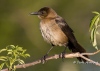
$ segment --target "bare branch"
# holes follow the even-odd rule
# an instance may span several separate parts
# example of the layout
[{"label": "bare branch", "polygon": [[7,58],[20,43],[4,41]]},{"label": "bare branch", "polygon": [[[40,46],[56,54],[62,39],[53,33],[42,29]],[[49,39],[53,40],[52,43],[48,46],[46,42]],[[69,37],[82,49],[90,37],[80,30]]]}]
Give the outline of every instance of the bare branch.
[{"label": "bare branch", "polygon": [[[84,55],[94,55],[100,52],[100,50],[97,51],[93,53],[77,53],[79,52],[75,53],[65,54],[64,57],[67,58],[71,58],[80,57],[86,60],[87,61],[92,63],[98,66],[100,66],[100,63],[94,61],[90,59],[83,56]],[[34,61],[33,62],[20,65],[17,65],[15,66],[17,70],[19,68],[24,68],[36,65],[37,64],[41,63],[41,59]],[[47,57],[46,60],[47,61],[53,59],[57,59],[62,57],[62,55],[60,54],[55,54],[55,55]],[[6,69],[2,69],[1,71],[8,71],[7,67]]]}]

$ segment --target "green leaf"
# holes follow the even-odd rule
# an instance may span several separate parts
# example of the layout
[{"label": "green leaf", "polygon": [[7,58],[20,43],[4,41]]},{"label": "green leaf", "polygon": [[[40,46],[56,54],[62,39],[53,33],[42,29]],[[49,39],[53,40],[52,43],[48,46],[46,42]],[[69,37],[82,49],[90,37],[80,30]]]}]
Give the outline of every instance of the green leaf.
[{"label": "green leaf", "polygon": [[21,64],[23,64],[26,63],[22,60],[20,58],[18,62]]},{"label": "green leaf", "polygon": [[94,27],[91,31],[91,34],[90,39],[92,43],[94,40]]},{"label": "green leaf", "polygon": [[25,54],[26,50],[25,48],[22,52],[22,54]]},{"label": "green leaf", "polygon": [[0,53],[6,51],[8,49],[2,49],[1,48]]},{"label": "green leaf", "polygon": [[18,52],[19,51],[23,51],[22,47],[17,47]]},{"label": "green leaf", "polygon": [[100,14],[99,16],[96,20],[95,23],[95,28],[97,29],[100,19],[99,17],[100,17]]},{"label": "green leaf", "polygon": [[91,31],[93,29],[94,25],[98,24],[100,15],[97,15],[93,17],[90,24],[90,28],[89,31]]},{"label": "green leaf", "polygon": [[7,57],[5,56],[0,56],[0,61],[6,61],[7,59]]},{"label": "green leaf", "polygon": [[96,34],[100,34],[99,33],[97,30],[98,26],[99,28],[100,17],[100,13],[95,11],[92,13],[96,14],[92,19],[91,21],[89,30],[91,33],[90,39],[92,43],[93,47],[94,47],[98,50],[96,38]]},{"label": "green leaf", "polygon": [[96,38],[96,29],[98,28],[93,28],[91,31],[91,37],[90,35],[91,39],[92,45],[98,50]]},{"label": "green leaf", "polygon": [[9,45],[9,47],[14,48],[16,47],[13,45]]},{"label": "green leaf", "polygon": [[97,43],[96,39],[94,39],[93,46],[96,47],[94,48],[98,50]]},{"label": "green leaf", "polygon": [[14,52],[13,51],[12,49],[10,49],[6,51],[10,52]]},{"label": "green leaf", "polygon": [[0,71],[2,69],[5,63],[2,63],[0,66]]},{"label": "green leaf", "polygon": [[[17,63],[24,64],[24,60],[21,59],[21,57],[29,57],[31,55],[27,54],[26,53],[26,49],[23,49],[22,47],[11,45],[10,45],[5,48],[7,49],[2,49],[1,48],[0,53],[4,51],[6,51],[7,54],[4,56],[0,56],[0,61],[2,61],[9,70],[15,71],[15,68],[13,66]],[[1,69],[3,66],[3,64],[1,64]]]},{"label": "green leaf", "polygon": [[5,62],[6,67],[9,68],[10,66],[8,62]]},{"label": "green leaf", "polygon": [[91,12],[98,15],[100,14],[100,13],[96,11]]},{"label": "green leaf", "polygon": [[16,66],[14,65],[13,69],[14,68],[13,70],[15,71],[16,70]]},{"label": "green leaf", "polygon": [[92,42],[94,47],[98,50],[96,38],[96,29],[94,29],[93,34],[93,42]]},{"label": "green leaf", "polygon": [[30,55],[29,54],[25,54],[25,57],[30,57]]},{"label": "green leaf", "polygon": [[8,52],[7,55],[11,55],[12,53],[13,52]]}]

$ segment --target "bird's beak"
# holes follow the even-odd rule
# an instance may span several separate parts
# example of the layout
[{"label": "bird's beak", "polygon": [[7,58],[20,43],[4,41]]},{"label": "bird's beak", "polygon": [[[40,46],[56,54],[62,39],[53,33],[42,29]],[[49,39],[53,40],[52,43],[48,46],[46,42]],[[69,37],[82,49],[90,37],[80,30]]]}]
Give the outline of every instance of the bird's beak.
[{"label": "bird's beak", "polygon": [[30,13],[30,15],[40,15],[40,13],[38,12],[34,12]]}]

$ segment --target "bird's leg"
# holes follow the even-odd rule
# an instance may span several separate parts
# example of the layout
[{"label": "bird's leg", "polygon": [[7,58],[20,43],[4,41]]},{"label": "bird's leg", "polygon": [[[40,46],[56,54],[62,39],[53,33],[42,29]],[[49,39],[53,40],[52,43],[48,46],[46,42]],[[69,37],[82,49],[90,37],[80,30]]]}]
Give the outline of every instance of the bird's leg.
[{"label": "bird's leg", "polygon": [[41,62],[43,63],[46,62],[46,58],[51,50],[52,50],[54,46],[52,44],[52,46],[46,54],[41,58]]},{"label": "bird's leg", "polygon": [[62,59],[63,62],[64,60],[63,59],[65,58],[66,48],[68,47],[65,47],[64,50],[60,55],[60,56]]}]

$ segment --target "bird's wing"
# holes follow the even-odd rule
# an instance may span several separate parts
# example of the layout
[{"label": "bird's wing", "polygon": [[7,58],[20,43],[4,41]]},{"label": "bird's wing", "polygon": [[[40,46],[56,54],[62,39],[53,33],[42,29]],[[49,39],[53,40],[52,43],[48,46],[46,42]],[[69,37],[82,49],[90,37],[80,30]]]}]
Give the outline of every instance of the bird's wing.
[{"label": "bird's wing", "polygon": [[55,20],[58,25],[64,33],[73,44],[77,42],[77,39],[76,41],[75,37],[73,33],[73,30],[71,29],[63,18],[58,16]]}]

